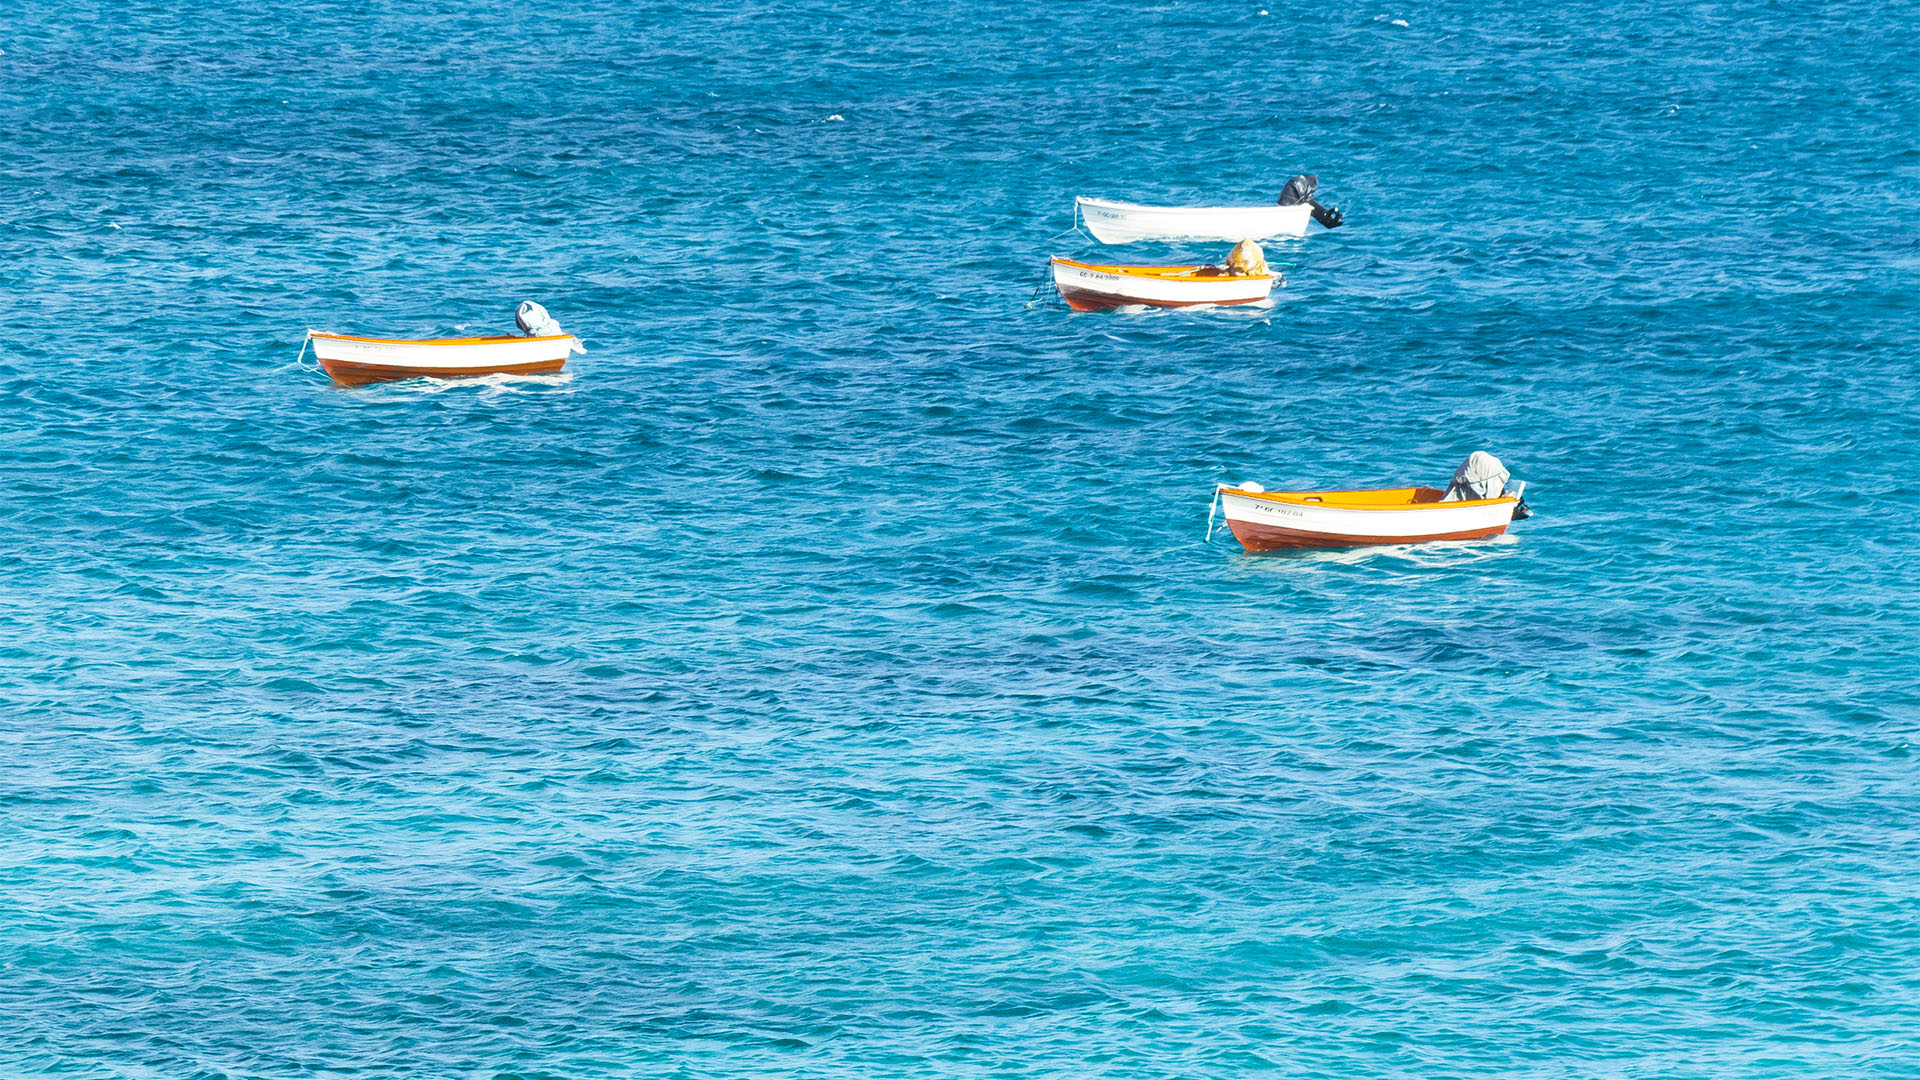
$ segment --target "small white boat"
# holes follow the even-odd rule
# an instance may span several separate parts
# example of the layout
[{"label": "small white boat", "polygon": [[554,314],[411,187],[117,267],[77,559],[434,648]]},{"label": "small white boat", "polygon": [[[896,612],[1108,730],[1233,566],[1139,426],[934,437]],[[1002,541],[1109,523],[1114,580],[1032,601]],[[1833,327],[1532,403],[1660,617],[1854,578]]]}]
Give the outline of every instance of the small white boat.
[{"label": "small white boat", "polygon": [[1235,242],[1244,239],[1263,240],[1279,236],[1304,236],[1315,207],[1306,201],[1295,205],[1166,207],[1144,205],[1078,196],[1075,204],[1081,220],[1096,239],[1109,245],[1151,240],[1205,240]]},{"label": "small white boat", "polygon": [[586,353],[578,338],[564,332],[542,305],[529,301],[519,304],[514,319],[522,334],[446,339],[387,339],[355,336],[308,330],[307,338],[323,371],[338,383],[350,386],[412,378],[465,378],[492,375],[531,375],[559,373],[571,352]]},{"label": "small white boat", "polygon": [[1084,263],[1056,256],[1050,259],[1054,282],[1062,297],[1075,311],[1091,311],[1126,305],[1165,307],[1248,304],[1267,299],[1278,278],[1275,274],[1236,275],[1221,273],[1216,266],[1121,266]]},{"label": "small white boat", "polygon": [[1504,534],[1511,522],[1531,516],[1522,499],[1525,482],[1508,485],[1509,474],[1493,455],[1477,452],[1458,468],[1449,489],[1429,487],[1345,491],[1265,492],[1259,484],[1217,485],[1215,495],[1229,529],[1248,552],[1260,552],[1298,548],[1334,548],[1481,539]]},{"label": "small white boat", "polygon": [[309,331],[308,336],[321,367],[333,380],[347,386],[410,378],[459,378],[498,374],[527,375],[558,373],[572,351],[584,351],[577,339],[569,334],[534,337],[509,336],[415,340],[383,339]]},{"label": "small white boat", "polygon": [[1334,548],[1488,538],[1505,533],[1521,500],[1516,496],[1446,503],[1440,502],[1441,490],[1432,488],[1312,492],[1249,492],[1222,485],[1217,491],[1228,528],[1248,551],[1259,552],[1296,548]]}]

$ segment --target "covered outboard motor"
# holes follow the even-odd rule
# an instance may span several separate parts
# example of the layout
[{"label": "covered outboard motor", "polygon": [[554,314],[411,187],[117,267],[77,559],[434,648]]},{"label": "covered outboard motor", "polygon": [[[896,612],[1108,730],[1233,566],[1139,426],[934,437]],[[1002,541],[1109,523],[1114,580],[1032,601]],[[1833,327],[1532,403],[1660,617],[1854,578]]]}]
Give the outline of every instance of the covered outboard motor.
[{"label": "covered outboard motor", "polygon": [[1452,482],[1440,501],[1447,502],[1498,498],[1503,493],[1510,474],[1496,457],[1486,452],[1475,451],[1455,471]]},{"label": "covered outboard motor", "polygon": [[1287,182],[1278,200],[1278,205],[1287,206],[1305,204],[1312,206],[1312,218],[1329,229],[1340,227],[1345,217],[1337,208],[1324,206],[1312,197],[1317,188],[1317,174],[1301,174],[1293,177]]},{"label": "covered outboard motor", "polygon": [[1269,272],[1262,247],[1255,241],[1249,238],[1240,241],[1230,252],[1226,264],[1229,271],[1237,275],[1261,275]]},{"label": "covered outboard motor", "polygon": [[564,333],[557,321],[540,304],[527,300],[519,305],[516,312],[516,323],[524,335],[532,337],[557,336]]},{"label": "covered outboard motor", "polygon": [[1317,187],[1317,175],[1303,174],[1292,177],[1285,186],[1278,200],[1278,205],[1289,206],[1312,202],[1312,197]]},{"label": "covered outboard motor", "polygon": [[[534,337],[562,336],[566,333],[555,319],[538,303],[527,301],[518,305],[515,318],[516,324],[525,336]],[[584,346],[575,338],[570,348],[571,352],[585,354]]]}]

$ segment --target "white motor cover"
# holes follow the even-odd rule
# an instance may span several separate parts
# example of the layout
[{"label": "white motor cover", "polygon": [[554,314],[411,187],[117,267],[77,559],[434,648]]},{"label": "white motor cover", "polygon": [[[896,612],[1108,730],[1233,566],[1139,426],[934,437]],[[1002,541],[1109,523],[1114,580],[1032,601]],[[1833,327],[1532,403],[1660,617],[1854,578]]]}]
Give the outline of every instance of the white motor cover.
[{"label": "white motor cover", "polygon": [[[527,300],[518,306],[515,318],[516,323],[525,336],[534,337],[560,336],[565,333],[557,321],[540,304]],[[585,350],[576,340],[571,350],[584,354]]]},{"label": "white motor cover", "polygon": [[1483,451],[1475,451],[1454,472],[1452,483],[1440,501],[1447,502],[1497,498],[1503,493],[1510,474],[1497,458]]}]

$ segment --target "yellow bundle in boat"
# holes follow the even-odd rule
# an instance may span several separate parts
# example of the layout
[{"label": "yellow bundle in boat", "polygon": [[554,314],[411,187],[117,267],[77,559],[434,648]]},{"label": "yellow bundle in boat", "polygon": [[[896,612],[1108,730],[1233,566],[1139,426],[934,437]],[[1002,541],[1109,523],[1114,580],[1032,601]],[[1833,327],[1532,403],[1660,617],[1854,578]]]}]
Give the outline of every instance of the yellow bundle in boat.
[{"label": "yellow bundle in boat", "polygon": [[1228,269],[1236,276],[1264,275],[1269,272],[1264,257],[1263,249],[1255,240],[1248,238],[1238,242],[1230,252],[1227,262]]}]

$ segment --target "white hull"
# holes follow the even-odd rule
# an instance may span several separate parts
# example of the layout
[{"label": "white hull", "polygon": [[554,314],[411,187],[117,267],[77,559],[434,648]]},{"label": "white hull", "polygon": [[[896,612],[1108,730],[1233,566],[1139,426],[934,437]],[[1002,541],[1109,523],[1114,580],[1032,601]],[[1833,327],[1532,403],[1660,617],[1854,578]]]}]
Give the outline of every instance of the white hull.
[{"label": "white hull", "polygon": [[1251,551],[1301,547],[1340,547],[1482,538],[1500,534],[1510,525],[1518,499],[1510,496],[1486,500],[1394,506],[1342,506],[1300,501],[1300,495],[1257,495],[1223,487],[1219,489],[1223,514],[1231,530]]},{"label": "white hull", "polygon": [[1311,217],[1311,205],[1220,207],[1157,207],[1084,197],[1075,199],[1080,217],[1094,237],[1105,244],[1120,244],[1151,240],[1204,240],[1232,242],[1250,238],[1260,240],[1283,236],[1304,236]]},{"label": "white hull", "polygon": [[531,338],[465,339],[443,342],[377,340],[315,333],[311,336],[314,353],[319,361],[386,367],[414,367],[438,371],[459,370],[490,370],[566,359],[579,343],[571,335]]}]

